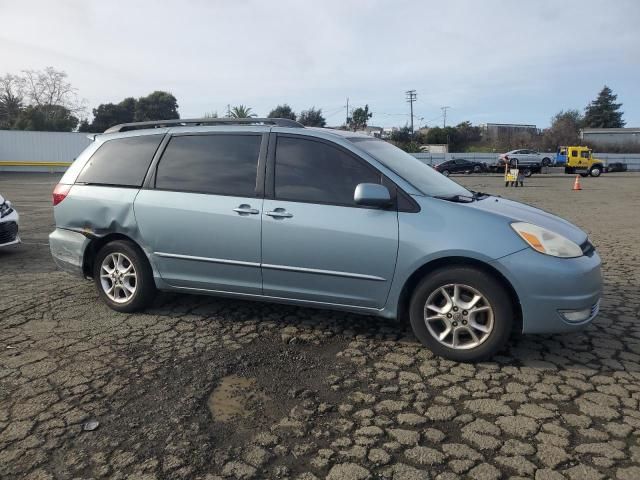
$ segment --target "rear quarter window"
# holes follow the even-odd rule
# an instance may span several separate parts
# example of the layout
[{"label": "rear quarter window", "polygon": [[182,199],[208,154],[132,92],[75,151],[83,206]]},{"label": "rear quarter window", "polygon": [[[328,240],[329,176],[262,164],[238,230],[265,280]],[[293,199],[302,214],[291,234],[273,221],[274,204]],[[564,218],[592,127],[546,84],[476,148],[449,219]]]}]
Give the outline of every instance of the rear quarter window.
[{"label": "rear quarter window", "polygon": [[155,152],[160,144],[163,135],[146,135],[131,137],[119,138],[106,141],[99,147],[89,160],[76,179],[76,183],[107,185],[130,187],[141,187]]}]

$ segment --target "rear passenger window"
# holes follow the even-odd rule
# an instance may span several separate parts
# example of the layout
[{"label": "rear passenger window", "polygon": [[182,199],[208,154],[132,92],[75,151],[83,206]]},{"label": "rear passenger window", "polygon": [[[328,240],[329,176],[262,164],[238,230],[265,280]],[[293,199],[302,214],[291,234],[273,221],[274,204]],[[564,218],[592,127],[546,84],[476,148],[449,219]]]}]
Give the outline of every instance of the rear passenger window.
[{"label": "rear passenger window", "polygon": [[176,136],[171,139],[158,165],[156,179],[156,189],[248,197],[256,196],[257,167],[262,135],[239,135],[217,134],[210,135]]},{"label": "rear passenger window", "polygon": [[100,146],[92,156],[79,175],[75,182],[79,183],[133,187],[140,187],[142,184],[154,154],[163,136],[158,134],[132,137],[119,138],[107,141]]},{"label": "rear passenger window", "polygon": [[381,174],[374,169],[339,149],[318,141],[287,137],[278,137],[277,143],[275,169],[275,199],[316,203],[323,203],[350,206],[356,206],[354,199],[354,194],[356,186],[361,183],[381,183]]}]

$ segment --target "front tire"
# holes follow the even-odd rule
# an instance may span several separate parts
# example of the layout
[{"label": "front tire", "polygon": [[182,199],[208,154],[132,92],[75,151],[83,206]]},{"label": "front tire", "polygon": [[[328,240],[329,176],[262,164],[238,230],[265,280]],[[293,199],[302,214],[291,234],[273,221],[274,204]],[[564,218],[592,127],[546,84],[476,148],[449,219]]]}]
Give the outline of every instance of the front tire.
[{"label": "front tire", "polygon": [[512,303],[504,287],[492,276],[478,269],[467,267],[451,267],[438,270],[423,279],[414,291],[410,305],[410,320],[413,331],[422,344],[438,355],[454,361],[467,362],[476,362],[493,356],[504,346],[510,334],[514,315]]},{"label": "front tire", "polygon": [[602,171],[602,167],[600,165],[596,165],[592,167],[590,171],[590,175],[593,177],[598,177],[601,175]]},{"label": "front tire", "polygon": [[109,243],[101,248],[95,259],[93,276],[99,295],[106,304],[114,310],[127,313],[140,310],[150,305],[154,298],[156,291],[151,268],[145,255],[139,247],[128,241],[117,240]]},{"label": "front tire", "polygon": [[551,159],[550,159],[546,157],[542,159],[542,166],[547,167],[551,165]]},{"label": "front tire", "polygon": [[450,172],[449,170],[445,170],[441,173],[446,177],[449,177],[450,176]]}]

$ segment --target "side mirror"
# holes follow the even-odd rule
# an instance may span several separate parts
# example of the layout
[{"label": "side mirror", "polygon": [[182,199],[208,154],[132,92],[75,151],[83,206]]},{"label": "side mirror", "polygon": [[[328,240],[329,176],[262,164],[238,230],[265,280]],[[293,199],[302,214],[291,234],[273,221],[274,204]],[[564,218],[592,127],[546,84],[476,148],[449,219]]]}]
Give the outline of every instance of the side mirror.
[{"label": "side mirror", "polygon": [[358,205],[382,208],[389,206],[392,202],[389,190],[384,185],[369,183],[362,183],[356,186],[354,197],[354,202]]}]

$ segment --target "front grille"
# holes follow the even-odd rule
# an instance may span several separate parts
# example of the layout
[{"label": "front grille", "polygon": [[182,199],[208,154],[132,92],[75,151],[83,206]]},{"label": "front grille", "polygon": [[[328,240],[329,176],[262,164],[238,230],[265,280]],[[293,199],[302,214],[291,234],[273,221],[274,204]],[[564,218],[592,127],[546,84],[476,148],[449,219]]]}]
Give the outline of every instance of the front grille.
[{"label": "front grille", "polygon": [[18,232],[18,227],[17,222],[10,222],[0,223],[0,244],[4,244],[7,243],[12,242],[16,239]]},{"label": "front grille", "polygon": [[583,255],[590,257],[594,254],[595,250],[595,248],[588,239],[584,242],[584,243],[580,245],[580,247],[583,253]]}]

